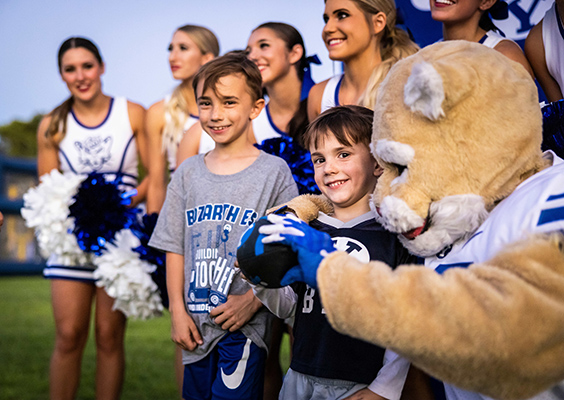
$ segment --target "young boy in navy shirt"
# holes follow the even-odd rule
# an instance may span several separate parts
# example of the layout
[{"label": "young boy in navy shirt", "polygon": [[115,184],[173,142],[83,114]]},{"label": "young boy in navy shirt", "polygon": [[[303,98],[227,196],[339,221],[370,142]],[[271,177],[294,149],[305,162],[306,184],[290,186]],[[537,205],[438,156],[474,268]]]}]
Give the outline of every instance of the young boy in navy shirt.
[{"label": "young boy in navy shirt", "polygon": [[[258,286],[253,289],[257,297],[276,315],[281,318],[296,317],[293,328],[294,338],[291,364],[283,384],[280,399],[294,400],[317,398],[331,399],[364,398],[396,400],[400,398],[410,363],[393,352],[337,332],[331,327],[325,315],[319,294],[314,289],[303,282],[279,289],[266,289]],[[320,212],[317,219],[310,222],[311,226],[330,235],[336,248],[345,251],[363,261],[380,260],[391,266],[409,263],[414,261],[392,233],[388,232],[375,219],[375,215],[368,205],[381,169],[370,153],[369,145],[372,131],[373,112],[367,108],[356,106],[341,106],[327,110],[312,122],[304,137],[304,142],[310,150],[314,166],[316,183],[333,208],[333,213],[329,215]]]}]

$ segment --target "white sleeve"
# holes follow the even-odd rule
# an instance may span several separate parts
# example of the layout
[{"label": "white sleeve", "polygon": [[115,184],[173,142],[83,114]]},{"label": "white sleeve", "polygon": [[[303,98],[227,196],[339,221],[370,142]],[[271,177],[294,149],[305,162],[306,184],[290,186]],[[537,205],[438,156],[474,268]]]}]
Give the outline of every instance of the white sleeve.
[{"label": "white sleeve", "polygon": [[297,301],[297,295],[290,286],[274,289],[270,289],[257,285],[258,286],[252,285],[252,289],[254,294],[263,304],[267,308],[275,315],[279,318],[284,319],[295,316]]},{"label": "white sleeve", "polygon": [[409,361],[392,351],[387,349],[385,352],[383,365],[374,381],[368,386],[368,389],[377,394],[389,400],[398,400],[400,399],[403,388],[410,365]]}]

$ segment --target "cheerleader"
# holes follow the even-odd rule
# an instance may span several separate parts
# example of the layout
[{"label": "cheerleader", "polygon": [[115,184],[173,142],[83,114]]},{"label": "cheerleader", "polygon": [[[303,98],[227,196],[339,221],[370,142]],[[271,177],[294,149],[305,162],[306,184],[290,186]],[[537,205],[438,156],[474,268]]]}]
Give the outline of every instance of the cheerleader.
[{"label": "cheerleader", "polygon": [[536,77],[546,97],[549,102],[555,102],[563,99],[564,79],[564,26],[562,22],[564,19],[564,2],[561,0],[556,0],[541,21],[531,29],[526,39],[524,47],[526,56],[532,67]]},{"label": "cheerleader", "polygon": [[523,52],[517,43],[504,37],[502,33],[493,23],[491,18],[500,20],[508,17],[507,3],[502,0],[430,0],[431,17],[436,21],[443,22],[443,40],[464,40],[481,43],[500,52],[509,58],[519,63],[533,76],[533,71]]},{"label": "cheerleader", "polygon": [[[79,174],[87,174],[94,171],[105,174],[108,179],[118,178],[125,189],[137,186],[138,155],[145,159],[144,150],[146,146],[143,127],[145,111],[141,105],[129,101],[123,97],[111,97],[102,91],[101,77],[104,73],[105,65],[98,49],[90,40],[73,36],[62,43],[58,55],[59,73],[69,89],[70,97],[43,118],[38,129],[38,175],[42,176],[54,169]],[[55,322],[55,345],[50,364],[50,397],[54,399],[74,399],[78,388],[83,352],[87,340],[93,301],[95,305],[94,314],[96,353],[96,397],[106,399],[118,399],[122,388],[125,362],[124,345],[126,318],[121,312],[112,310],[114,300],[101,288],[96,287],[93,276],[94,266],[90,264],[77,266],[65,264],[54,254],[48,260],[43,275],[51,280],[52,305]],[[143,200],[145,188],[145,181],[138,188],[139,194],[133,198],[133,205]]]},{"label": "cheerleader", "polygon": [[177,29],[173,36],[168,49],[170,67],[173,77],[181,82],[170,95],[151,106],[147,112],[146,127],[149,140],[149,188],[147,196],[147,213],[159,212],[164,201],[167,182],[167,161],[170,174],[176,169],[177,148],[184,134],[198,119],[198,111],[192,83],[194,77],[202,65],[219,55],[219,44],[215,34],[205,27],[193,25],[186,25]]},{"label": "cheerleader", "polygon": [[343,74],[337,75],[314,86],[311,90],[309,96],[308,113],[309,121],[313,121],[320,113],[334,106],[351,104],[362,105],[372,109],[375,103],[377,89],[389,70],[395,62],[416,52],[418,47],[409,37],[407,33],[396,26],[396,9],[394,0],[326,0],[323,18],[326,23],[321,34],[331,60],[343,62]]}]

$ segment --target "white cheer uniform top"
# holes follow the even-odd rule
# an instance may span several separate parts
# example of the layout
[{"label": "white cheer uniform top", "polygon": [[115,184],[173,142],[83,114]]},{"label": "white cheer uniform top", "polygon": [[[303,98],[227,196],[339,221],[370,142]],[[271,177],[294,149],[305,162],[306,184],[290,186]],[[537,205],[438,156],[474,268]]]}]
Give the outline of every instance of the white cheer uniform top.
[{"label": "white cheer uniform top", "polygon": [[89,127],[82,124],[71,109],[67,117],[67,131],[59,146],[59,154],[60,168],[62,172],[73,172],[79,174],[87,174],[94,171],[105,174],[107,180],[114,179],[116,175],[121,175],[126,189],[131,189],[137,185],[138,169],[138,161],[136,144],[129,118],[126,97],[117,97],[111,99],[107,116],[102,123],[97,126]]},{"label": "white cheer uniform top", "polygon": [[[188,114],[187,118],[184,124],[182,134],[177,137],[174,143],[166,143],[166,154],[168,162],[168,166],[171,177],[177,167],[177,156],[177,150],[182,139],[187,130],[193,125],[199,121],[198,117],[191,114]],[[164,100],[165,110],[165,126],[169,124],[172,119],[171,115],[166,106],[169,102],[171,98],[171,95],[167,95]]]},{"label": "white cheer uniform top", "polygon": [[340,88],[344,74],[340,74],[330,78],[325,87],[323,93],[321,103],[321,113],[330,108],[340,105],[338,97]]},{"label": "white cheer uniform top", "polygon": [[[135,138],[130,123],[126,98],[122,97],[111,98],[107,116],[99,126],[89,127],[82,124],[71,109],[67,117],[67,130],[65,136],[59,145],[60,171],[86,175],[94,171],[105,175],[106,180],[111,181],[120,175],[123,183],[120,187],[124,190],[132,189],[137,186],[138,168],[138,158]],[[52,278],[90,282],[94,282],[93,273],[96,266],[89,264],[80,266],[72,265],[66,265],[62,258],[54,254],[48,258],[43,274],[45,278]]]},{"label": "white cheer uniform top", "polygon": [[556,8],[556,3],[554,3],[550,9],[546,13],[542,21],[542,36],[545,52],[545,59],[548,70],[550,74],[558,84],[561,91],[564,91],[564,30],[563,25]]},{"label": "white cheer uniform top", "polygon": [[516,42],[508,38],[504,37],[498,33],[492,30],[489,30],[480,40],[479,42],[487,47],[494,49],[500,42],[505,40],[510,41],[518,45]]},{"label": "white cheer uniform top", "polygon": [[[548,150],[543,156],[553,158],[553,166],[546,169],[534,175],[519,185],[513,193],[492,210],[489,216],[472,237],[465,242],[457,243],[450,251],[446,250],[434,257],[428,257],[425,261],[425,266],[431,268],[440,273],[450,268],[465,268],[474,263],[481,263],[489,260],[508,245],[514,242],[525,239],[531,234],[538,233],[545,233],[564,230],[564,161]],[[444,382],[447,400],[484,400],[490,398],[480,394],[460,389]],[[533,397],[534,400],[553,400],[562,399],[558,393],[564,393],[564,381],[559,386]]]}]

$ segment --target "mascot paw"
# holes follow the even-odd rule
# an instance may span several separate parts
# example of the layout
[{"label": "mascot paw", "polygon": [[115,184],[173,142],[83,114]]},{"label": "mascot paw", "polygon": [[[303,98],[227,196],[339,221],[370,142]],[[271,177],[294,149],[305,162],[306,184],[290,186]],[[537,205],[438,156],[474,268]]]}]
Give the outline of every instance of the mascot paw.
[{"label": "mascot paw", "polygon": [[329,235],[311,228],[304,222],[290,214],[283,216],[272,214],[265,217],[271,224],[264,225],[258,229],[261,235],[268,235],[262,239],[262,244],[271,244],[276,243],[288,246],[297,254],[297,258],[298,264],[289,269],[283,277],[280,283],[283,286],[296,282],[306,282],[309,286],[317,288],[317,270],[324,257],[329,253],[336,250]]}]

